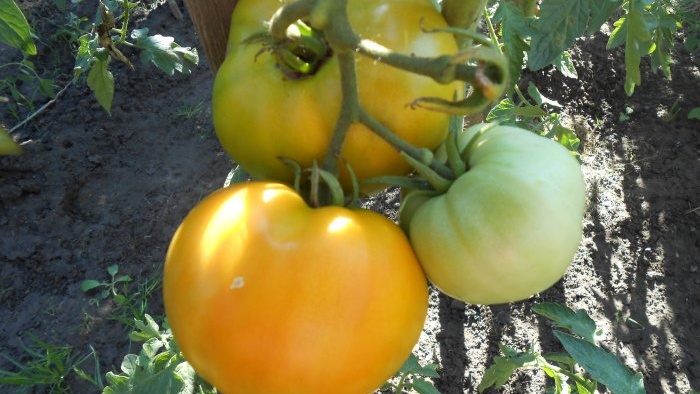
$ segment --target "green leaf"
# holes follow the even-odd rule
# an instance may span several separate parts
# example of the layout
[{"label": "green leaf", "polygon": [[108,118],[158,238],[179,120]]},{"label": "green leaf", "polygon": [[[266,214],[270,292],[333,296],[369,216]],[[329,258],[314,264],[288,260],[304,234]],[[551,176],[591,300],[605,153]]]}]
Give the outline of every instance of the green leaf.
[{"label": "green leaf", "polygon": [[102,58],[97,57],[93,67],[90,70],[87,79],[87,84],[94,93],[99,103],[107,112],[111,114],[111,107],[114,94],[114,79],[113,75],[108,68],[110,57]]},{"label": "green leaf", "polygon": [[499,388],[505,384],[516,370],[523,367],[535,365],[536,361],[536,357],[532,352],[522,353],[517,353],[515,350],[504,345],[499,345],[505,356],[495,356],[493,364],[487,368],[481,381],[478,387],[478,391],[482,392],[490,387]]},{"label": "green leaf", "polygon": [[578,79],[578,74],[572,60],[569,51],[565,51],[560,54],[560,56],[554,63],[555,68],[560,72],[566,77],[574,79]]},{"label": "green leaf", "polygon": [[36,47],[32,38],[30,27],[24,15],[14,0],[0,0],[0,41],[22,51],[26,55],[37,55]]},{"label": "green leaf", "polygon": [[555,337],[559,340],[566,350],[577,362],[582,367],[590,374],[593,379],[604,385],[614,394],[646,394],[641,373],[634,373],[614,356],[603,349],[590,342],[559,331],[554,331]]},{"label": "green leaf", "polygon": [[532,37],[531,48],[528,54],[528,67],[533,70],[537,70],[553,63],[563,51],[567,49],[574,43],[575,39],[583,35],[586,29],[590,12],[590,0],[548,0],[541,3],[540,16],[535,25],[537,31]]},{"label": "green leaf", "polygon": [[432,382],[422,379],[417,379],[411,382],[411,388],[419,394],[441,394],[434,386]]},{"label": "green leaf", "polygon": [[546,104],[551,105],[557,107],[562,107],[561,104],[542,95],[538,89],[533,82],[530,82],[527,89],[528,93],[533,100],[539,105]]},{"label": "green leaf", "polygon": [[588,315],[585,311],[580,309],[575,311],[563,305],[555,303],[540,303],[532,306],[532,311],[551,320],[556,327],[564,328],[594,344],[601,338],[602,332],[598,330],[595,323]]},{"label": "green leaf", "polygon": [[179,44],[175,43],[173,38],[160,35],[148,36],[148,28],[135,29],[130,36],[135,40],[134,46],[141,49],[140,59],[144,64],[151,62],[169,75],[173,75],[175,71],[183,73],[190,73],[193,67],[197,65],[199,61],[198,55],[196,49],[187,47],[181,47]]},{"label": "green leaf", "polygon": [[621,0],[589,0],[591,4],[590,6],[591,14],[587,29],[587,33],[591,34],[599,31],[603,24],[610,19],[618,8],[622,5],[623,1]]},{"label": "green leaf", "polygon": [[103,284],[99,281],[90,279],[88,280],[84,280],[81,284],[81,289],[83,292],[87,292],[91,290],[101,286]]},{"label": "green leaf", "polygon": [[97,35],[89,34],[85,34],[79,38],[79,47],[76,55],[74,67],[74,77],[76,79],[89,70],[98,59],[93,55],[98,46],[98,39]]},{"label": "green leaf", "polygon": [[607,21],[622,4],[622,0],[549,0],[541,2],[540,15],[535,26],[538,32],[532,35],[531,48],[528,54],[528,65],[530,69],[536,70],[551,64],[558,64],[557,68],[564,71],[571,71],[572,67],[566,64],[561,64],[562,53],[573,45],[576,39],[582,36],[586,33],[591,34],[599,30],[603,24]]},{"label": "green leaf", "polygon": [[118,273],[119,269],[118,265],[114,264],[109,266],[108,265],[107,270],[108,274],[113,277],[114,276]]},{"label": "green leaf", "polygon": [[647,19],[644,14],[643,10],[637,1],[630,1],[627,17],[626,26],[625,60],[626,72],[625,90],[628,95],[632,95],[636,86],[641,84],[641,75],[639,67],[642,57],[650,53],[654,44],[652,40],[652,32],[650,27],[647,23]]},{"label": "green leaf", "polygon": [[622,17],[613,23],[614,28],[610,36],[606,45],[606,49],[609,50],[617,47],[624,44],[626,40],[627,36],[627,17]]},{"label": "green leaf", "polygon": [[671,79],[671,74],[670,65],[672,60],[671,57],[671,50],[673,47],[673,42],[678,23],[673,15],[669,14],[665,6],[657,4],[652,9],[652,13],[656,22],[656,28],[653,35],[654,39],[653,51],[651,58],[651,66],[654,68],[660,68],[666,78]]},{"label": "green leaf", "polygon": [[526,18],[521,7],[514,3],[510,2],[499,2],[499,6],[494,15],[494,22],[500,22],[500,34],[503,44],[503,52],[509,60],[509,65],[510,79],[513,84],[520,79],[521,71],[524,65],[525,59],[525,53],[531,48],[526,40],[537,32],[532,25],[534,18]]},{"label": "green leaf", "polygon": [[567,394],[571,393],[570,387],[567,382],[568,378],[565,374],[559,372],[559,371],[547,364],[544,364],[540,366],[545,373],[551,378],[553,379],[555,384],[554,388],[556,393]]},{"label": "green leaf", "polygon": [[691,119],[700,120],[700,107],[696,107],[692,109],[691,110],[688,115],[688,119]]}]

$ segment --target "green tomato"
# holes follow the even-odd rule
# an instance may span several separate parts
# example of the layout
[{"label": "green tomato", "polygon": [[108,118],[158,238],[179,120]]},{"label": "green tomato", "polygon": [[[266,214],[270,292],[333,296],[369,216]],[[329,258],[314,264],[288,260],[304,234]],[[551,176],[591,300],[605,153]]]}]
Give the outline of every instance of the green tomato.
[{"label": "green tomato", "polygon": [[469,170],[457,178],[445,193],[431,197],[418,193],[411,206],[410,213],[402,216],[416,254],[431,282],[444,293],[462,301],[475,304],[496,304],[521,300],[547,289],[562,277],[570,264],[581,240],[585,198],[585,185],[579,163],[566,148],[553,141],[516,127],[475,125],[459,136],[458,147]]}]

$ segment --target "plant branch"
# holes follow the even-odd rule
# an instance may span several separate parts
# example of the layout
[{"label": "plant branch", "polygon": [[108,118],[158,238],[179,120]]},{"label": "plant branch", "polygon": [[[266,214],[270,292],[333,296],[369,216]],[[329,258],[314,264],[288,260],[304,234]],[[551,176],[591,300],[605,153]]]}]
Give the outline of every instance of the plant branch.
[{"label": "plant branch", "polygon": [[11,128],[8,132],[10,134],[23,126],[45,110],[51,105],[56,102],[61,95],[68,89],[68,87],[72,85],[75,80],[72,79],[58,92],[54,98],[50,100],[35,111],[22,121]]},{"label": "plant branch", "polygon": [[340,69],[342,95],[342,101],[340,113],[334,131],[330,146],[322,165],[323,169],[334,174],[338,174],[338,160],[341,154],[342,146],[350,126],[358,121],[358,116],[361,109],[360,105],[358,88],[356,70],[356,59],[353,53],[348,51],[337,53]]},{"label": "plant branch", "polygon": [[315,0],[299,0],[288,4],[287,4],[276,11],[269,22],[269,28],[272,38],[276,41],[283,42],[287,40],[287,28],[298,20],[308,17],[311,13],[317,1]]}]

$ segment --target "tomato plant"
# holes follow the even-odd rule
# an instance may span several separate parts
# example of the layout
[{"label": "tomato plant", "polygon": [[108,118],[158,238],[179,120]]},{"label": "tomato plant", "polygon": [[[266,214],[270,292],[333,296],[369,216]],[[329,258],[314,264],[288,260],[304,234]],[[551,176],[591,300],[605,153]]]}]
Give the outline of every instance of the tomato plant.
[{"label": "tomato plant", "polygon": [[164,271],[164,303],[175,340],[187,359],[201,376],[225,393],[367,393],[382,385],[408,359],[422,329],[427,309],[427,281],[405,236],[394,223],[377,213],[331,206],[311,209],[293,189],[278,183],[250,182],[219,190],[200,202],[184,220],[174,236],[168,251]]},{"label": "tomato plant", "polygon": [[[457,147],[468,169],[452,183],[444,194],[431,197],[418,193],[408,197],[402,213],[413,247],[429,279],[442,291],[453,297],[469,303],[490,304],[517,301],[544,290],[560,279],[571,262],[581,240],[585,193],[585,186],[579,163],[566,148],[553,141],[517,127],[474,125],[458,136]],[[413,197],[418,203],[409,203]]]},{"label": "tomato plant", "polygon": [[[218,138],[227,152],[255,178],[292,181],[294,172],[278,158],[291,158],[303,167],[309,167],[314,160],[321,161],[328,150],[341,106],[342,97],[337,56],[328,57],[313,75],[291,78],[282,73],[275,57],[261,51],[261,44],[241,43],[261,30],[280,5],[278,0],[241,0],[234,10],[229,41],[229,52],[216,77],[213,93],[213,117]],[[356,66],[359,96],[368,113],[409,143],[419,147],[434,148],[445,138],[449,120],[447,114],[421,109],[412,109],[408,104],[420,97],[437,97],[450,100],[461,90],[459,83],[441,84],[427,77],[394,68],[367,57],[358,57]],[[429,0],[380,1],[376,0],[355,0],[348,3],[348,14],[352,26],[360,36],[402,53],[428,57],[454,53],[457,49],[453,35],[444,33],[427,33],[422,28],[446,27],[446,22]],[[350,164],[359,180],[390,174],[397,175],[409,173],[410,168],[394,148],[359,122],[351,126],[342,148],[341,158]],[[344,186],[349,186],[348,178],[343,177]]]}]

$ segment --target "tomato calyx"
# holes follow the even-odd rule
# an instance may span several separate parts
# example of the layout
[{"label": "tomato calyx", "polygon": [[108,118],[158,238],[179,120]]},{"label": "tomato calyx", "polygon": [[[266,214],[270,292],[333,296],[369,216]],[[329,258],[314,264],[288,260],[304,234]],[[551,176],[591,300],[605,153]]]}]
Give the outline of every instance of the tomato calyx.
[{"label": "tomato calyx", "polygon": [[276,40],[268,30],[254,35],[245,40],[245,44],[260,43],[264,46],[257,55],[268,52],[275,57],[277,66],[287,79],[293,80],[300,79],[314,75],[328,59],[332,56],[333,52],[321,31],[314,29],[302,20],[298,20],[287,27],[283,40]]},{"label": "tomato calyx", "polygon": [[346,207],[355,204],[359,197],[359,184],[355,175],[350,166],[346,164],[347,170],[351,177],[353,188],[351,196],[347,197],[336,174],[321,167],[314,161],[312,167],[304,169],[295,161],[284,157],[279,158],[294,171],[295,176],[293,186],[294,190],[306,201],[307,205],[316,208],[327,206],[333,206]]},{"label": "tomato calyx", "polygon": [[[425,160],[417,160],[405,154],[401,154],[412,165],[419,175],[412,179],[413,187],[407,186],[408,191],[403,198],[399,210],[399,222],[404,231],[408,232],[408,225],[411,221],[412,216],[423,203],[436,196],[446,193],[457,179],[469,170],[469,153],[472,149],[472,145],[479,135],[499,125],[495,122],[474,124],[462,131],[461,126],[457,121],[463,118],[454,116],[452,120],[448,137],[434,152],[426,152]],[[435,160],[449,167],[454,176],[450,178],[443,177],[430,167],[428,159]]]}]

